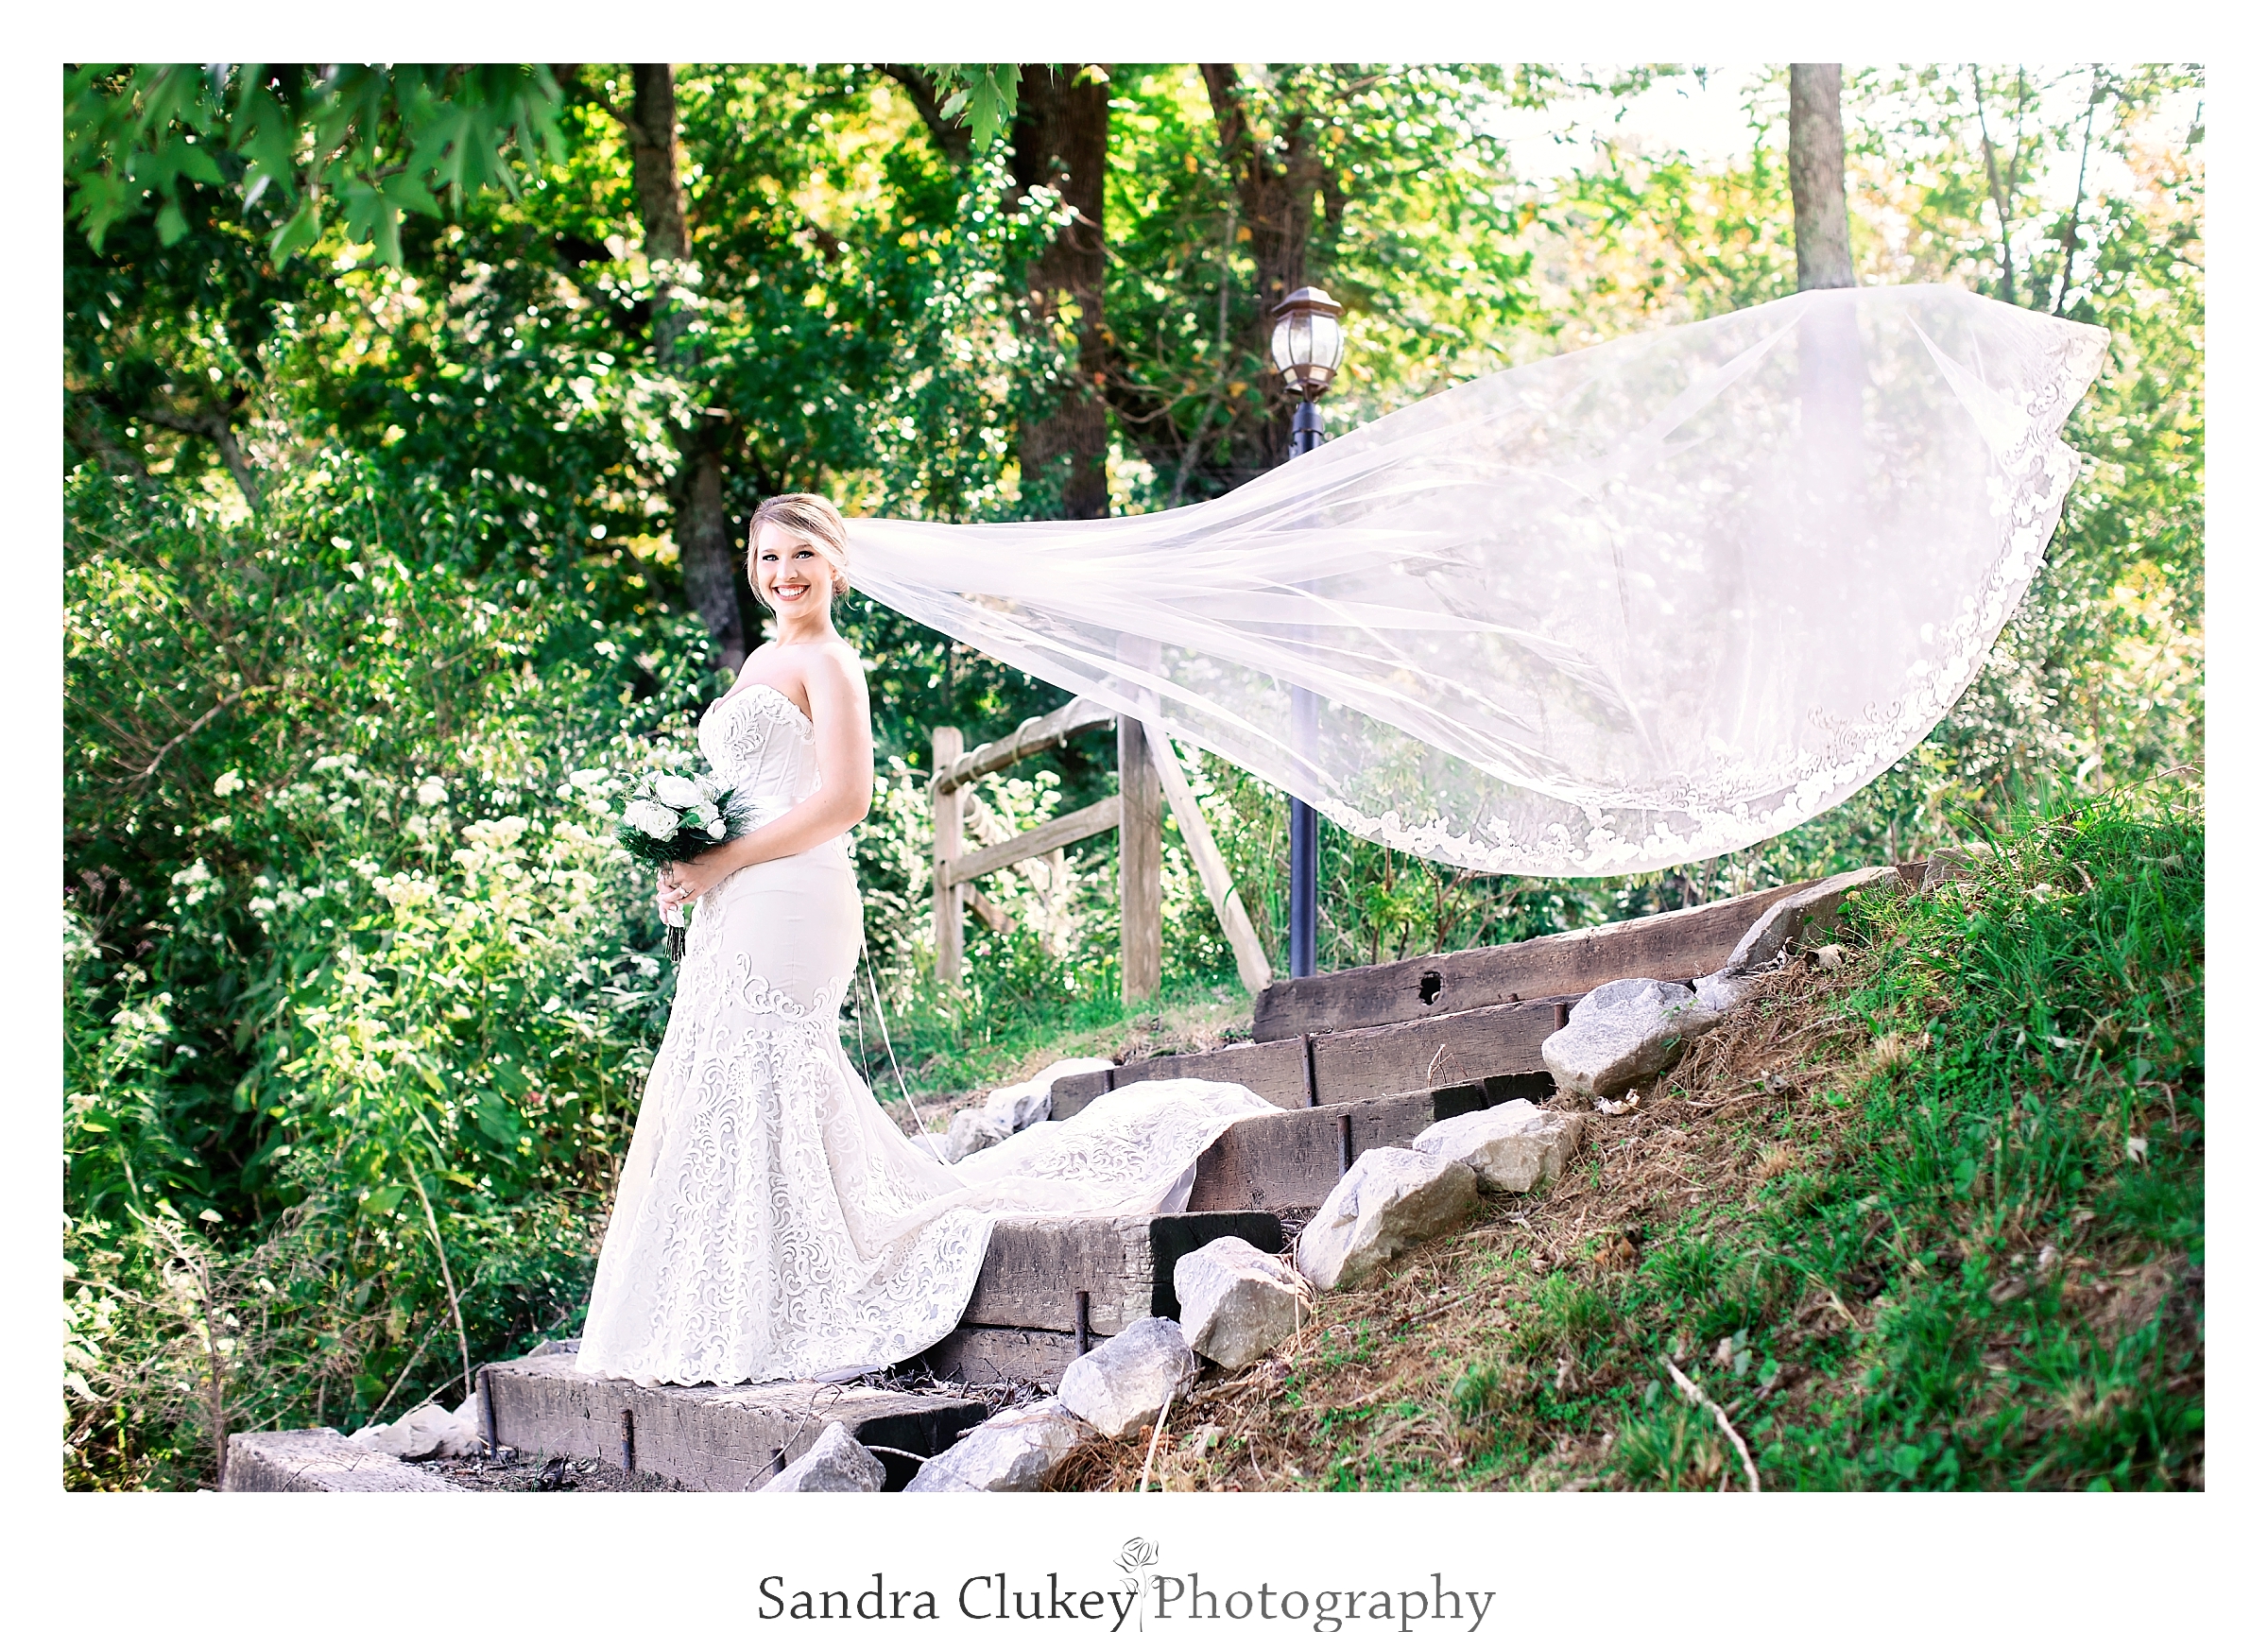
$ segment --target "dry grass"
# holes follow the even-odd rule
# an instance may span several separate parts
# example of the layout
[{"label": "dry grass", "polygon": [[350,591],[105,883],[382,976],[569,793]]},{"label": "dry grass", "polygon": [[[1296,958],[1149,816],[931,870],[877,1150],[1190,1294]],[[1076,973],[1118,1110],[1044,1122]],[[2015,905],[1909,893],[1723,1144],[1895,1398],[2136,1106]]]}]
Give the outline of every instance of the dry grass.
[{"label": "dry grass", "polygon": [[[1370,1286],[1323,1297],[1311,1325],[1245,1375],[1202,1377],[1158,1448],[1151,1483],[1165,1489],[1730,1488],[1747,1479],[1729,1434],[1740,1434],[1770,1488],[2184,1488],[2203,1482],[2203,1147],[2201,830],[2184,811],[2134,813],[2108,799],[2014,835],[1961,886],[1928,897],[1864,897],[1846,911],[1840,954],[1778,971],[1625,1112],[1589,1115],[1585,1149],[1545,1193],[1492,1201],[1464,1231],[1412,1252]],[[1058,1473],[1061,1488],[1134,1489],[1149,1445],[1091,1444]],[[2037,880],[2070,873],[2083,887],[2040,893]],[[1669,1373],[1673,1363],[1705,1396],[1689,1401]]]},{"label": "dry grass", "polygon": [[[1474,1423],[1503,1399],[1546,1387],[1562,1394],[1585,1384],[1573,1342],[1488,1383],[1473,1381],[1466,1358],[1496,1346],[1510,1315],[1535,1307],[1538,1288],[1555,1278],[1576,1297],[1555,1296],[1552,1316],[1574,1339],[1601,1312],[1579,1295],[1629,1271],[1647,1240],[1709,1196],[1723,1201],[1817,1160],[1847,1114],[1820,1096],[1842,1074],[1830,1061],[1852,1053],[1865,1030],[1841,1005],[1859,973],[1850,959],[1832,971],[1799,964],[1763,978],[1752,1002],[1698,1044],[1630,1113],[1588,1116],[1584,1152],[1546,1193],[1495,1201],[1468,1230],[1414,1251],[1374,1284],[1322,1298],[1315,1320],[1283,1348],[1239,1377],[1212,1377],[1177,1408],[1152,1470],[1152,1487],[1181,1490],[1314,1489],[1361,1482],[1344,1477],[1427,1448],[1447,1487],[1582,1484],[1600,1449],[1572,1437],[1534,1445],[1535,1464],[1525,1480],[1508,1481],[1502,1467],[1472,1468]],[[1058,1472],[1058,1488],[1134,1490],[1147,1446],[1147,1436],[1093,1444]]]}]

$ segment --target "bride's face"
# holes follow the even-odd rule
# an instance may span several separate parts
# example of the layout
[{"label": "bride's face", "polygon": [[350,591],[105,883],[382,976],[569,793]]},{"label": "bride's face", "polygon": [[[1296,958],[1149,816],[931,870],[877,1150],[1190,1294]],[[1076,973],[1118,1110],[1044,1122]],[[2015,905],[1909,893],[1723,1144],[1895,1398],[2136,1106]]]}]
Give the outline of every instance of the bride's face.
[{"label": "bride's face", "polygon": [[756,543],[758,586],[762,594],[786,627],[825,623],[831,609],[833,575],[829,564],[809,540],[768,523],[760,530]]}]

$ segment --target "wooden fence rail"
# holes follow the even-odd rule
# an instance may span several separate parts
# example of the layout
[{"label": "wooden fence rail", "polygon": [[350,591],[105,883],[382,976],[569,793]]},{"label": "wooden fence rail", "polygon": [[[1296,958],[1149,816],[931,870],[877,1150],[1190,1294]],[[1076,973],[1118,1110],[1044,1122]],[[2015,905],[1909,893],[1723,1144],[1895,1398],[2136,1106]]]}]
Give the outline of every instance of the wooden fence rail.
[{"label": "wooden fence rail", "polygon": [[[972,908],[996,934],[1006,928],[1005,915],[974,887],[977,879],[1117,828],[1120,837],[1122,999],[1132,1004],[1156,995],[1162,975],[1161,810],[1170,807],[1248,989],[1257,994],[1269,984],[1266,959],[1235,886],[1169,741],[1145,730],[1141,722],[1082,698],[1045,715],[1026,719],[1005,737],[965,751],[958,729],[941,726],[933,731],[931,790],[935,831],[932,881],[937,977],[957,983],[963,963],[964,908]],[[1120,792],[1004,841],[973,851],[964,848],[969,786],[1086,730],[1116,721]]]}]

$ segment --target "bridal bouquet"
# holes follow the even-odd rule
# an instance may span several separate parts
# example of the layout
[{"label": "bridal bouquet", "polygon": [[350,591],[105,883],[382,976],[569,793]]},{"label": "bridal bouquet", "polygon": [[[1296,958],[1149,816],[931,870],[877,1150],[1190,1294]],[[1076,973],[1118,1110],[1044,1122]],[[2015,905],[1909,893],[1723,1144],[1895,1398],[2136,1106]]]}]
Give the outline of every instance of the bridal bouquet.
[{"label": "bridal bouquet", "polygon": [[[729,798],[730,790],[711,777],[648,773],[634,785],[629,799],[617,819],[616,835],[624,850],[657,868],[671,863],[688,860],[747,831],[744,813],[736,809]],[[671,957],[682,956],[686,927],[679,908],[664,909]]]}]

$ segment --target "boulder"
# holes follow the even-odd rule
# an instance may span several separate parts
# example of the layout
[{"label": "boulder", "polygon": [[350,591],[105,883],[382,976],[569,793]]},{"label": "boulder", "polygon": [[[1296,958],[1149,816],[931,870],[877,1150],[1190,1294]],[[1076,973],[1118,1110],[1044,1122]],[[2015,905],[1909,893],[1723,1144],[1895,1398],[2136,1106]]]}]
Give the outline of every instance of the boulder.
[{"label": "boulder", "polygon": [[1526,1193],[1539,1181],[1555,1180],[1579,1145],[1585,1119],[1580,1115],[1543,1110],[1526,1100],[1516,1099],[1495,1107],[1444,1120],[1421,1131],[1413,1142],[1417,1151],[1459,1161],[1471,1168],[1482,1192]]},{"label": "boulder", "polygon": [[1899,877],[1896,867],[1876,867],[1835,875],[1772,903],[1759,918],[1729,956],[1723,971],[1728,975],[1750,974],[1776,966],[1790,944],[1799,944],[1805,930],[1823,925],[1830,934],[1842,902],[1850,893]]},{"label": "boulder", "polygon": [[1418,1151],[1388,1147],[1366,1151],[1340,1179],[1298,1238],[1296,1257],[1298,1269],[1320,1291],[1361,1282],[1407,1248],[1454,1228],[1477,1204],[1477,1178],[1472,1169],[1459,1161]]},{"label": "boulder", "polygon": [[957,1163],[971,1155],[1003,1142],[1015,1131],[1005,1118],[987,1106],[965,1108],[954,1113],[947,1130],[945,1160]]},{"label": "boulder", "polygon": [[347,1437],[346,1444],[358,1450],[380,1452],[409,1460],[421,1460],[438,1456],[457,1457],[477,1454],[484,1447],[479,1419],[477,1390],[454,1413],[428,1401],[391,1424],[369,1423]]},{"label": "boulder", "polygon": [[1189,1391],[1199,1365],[1178,1323],[1167,1317],[1150,1317],[1134,1322],[1110,1339],[1074,1360],[1065,1370],[1058,1390],[1058,1400],[1068,1409],[1109,1437],[1120,1438],[1152,1426],[1162,1408]]},{"label": "boulder", "polygon": [[1721,971],[1702,977],[1694,984],[1694,994],[1700,1008],[1720,1015],[1728,1012],[1746,996],[1754,985],[1756,977]]},{"label": "boulder", "polygon": [[1112,1062],[1103,1058],[1076,1057],[1055,1062],[1026,1082],[993,1090],[981,1108],[970,1108],[955,1113],[946,1138],[945,1160],[955,1161],[997,1143],[1034,1125],[1050,1120],[1053,1085],[1062,1077],[1108,1069]]},{"label": "boulder", "polygon": [[1545,1039],[1539,1052],[1559,1089],[1588,1098],[1613,1094],[1624,1086],[1645,1082],[1671,1065],[1684,1039],[1715,1026],[1724,1010],[1707,1006],[1692,990],[1679,983],[1633,977],[1606,983],[1590,991],[1571,1011],[1567,1024]]},{"label": "boulder", "polygon": [[1307,1294],[1297,1275],[1276,1257],[1237,1237],[1223,1237],[1179,1258],[1174,1268],[1174,1288],[1180,1306],[1180,1328],[1192,1349],[1230,1370],[1242,1369],[1298,1329]]},{"label": "boulder", "polygon": [[1030,1491],[1039,1489],[1044,1478],[1095,1431],[1056,1400],[1038,1407],[1003,1411],[970,1431],[957,1444],[925,1462],[906,1488],[909,1493],[973,1491]]},{"label": "boulder", "polygon": [[1978,868],[1991,860],[1994,854],[1993,847],[1983,841],[1970,841],[1962,845],[1934,849],[1926,860],[1922,877],[1917,887],[1923,894],[1950,885],[1957,887],[1967,883]]},{"label": "boulder", "polygon": [[761,1487],[764,1492],[876,1492],[882,1489],[885,1472],[883,1463],[839,1422],[830,1422],[814,1446]]}]

